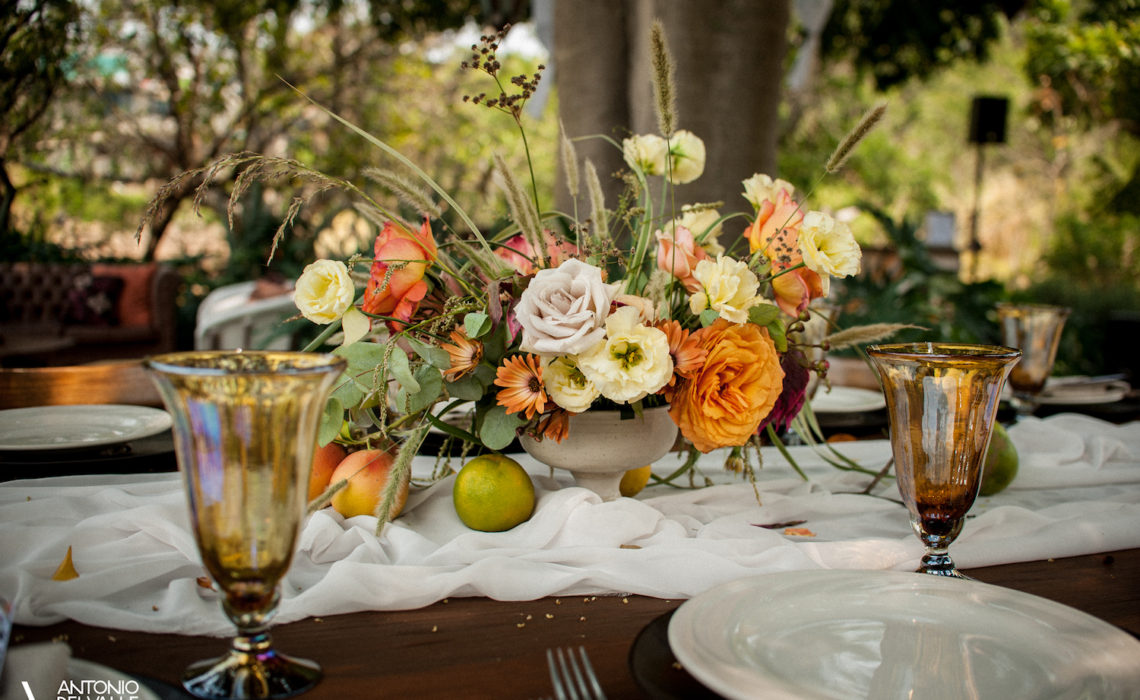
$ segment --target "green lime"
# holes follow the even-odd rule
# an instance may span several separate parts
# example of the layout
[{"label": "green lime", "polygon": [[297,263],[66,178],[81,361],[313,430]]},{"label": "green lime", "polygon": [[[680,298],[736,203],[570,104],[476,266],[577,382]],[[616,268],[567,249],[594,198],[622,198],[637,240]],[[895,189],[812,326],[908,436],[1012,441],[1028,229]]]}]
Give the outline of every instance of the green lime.
[{"label": "green lime", "polygon": [[1005,428],[999,423],[995,423],[983,468],[982,482],[980,489],[980,495],[985,496],[993,495],[1005,489],[1014,479],[1018,473],[1019,459],[1016,447],[1010,438]]},{"label": "green lime", "polygon": [[533,512],[535,504],[535,490],[529,475],[516,460],[498,454],[487,454],[475,458],[466,463],[455,478],[453,489],[453,499],[456,512],[462,522],[470,528],[487,532],[496,532],[508,530],[529,519]]}]

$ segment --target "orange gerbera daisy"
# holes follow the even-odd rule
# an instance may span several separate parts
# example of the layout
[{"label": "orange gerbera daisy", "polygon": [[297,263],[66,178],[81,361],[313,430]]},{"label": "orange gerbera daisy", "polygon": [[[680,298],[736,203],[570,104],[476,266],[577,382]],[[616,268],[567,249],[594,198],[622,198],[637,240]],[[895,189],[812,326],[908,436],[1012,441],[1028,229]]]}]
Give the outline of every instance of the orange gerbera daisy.
[{"label": "orange gerbera daisy", "polygon": [[549,399],[542,384],[542,368],[538,357],[532,354],[514,356],[505,360],[497,370],[494,384],[505,388],[496,394],[497,404],[506,407],[508,414],[524,411],[528,420],[543,412]]},{"label": "orange gerbera daisy", "polygon": [[674,374],[661,392],[670,400],[678,378],[688,378],[703,368],[708,352],[691,334],[689,330],[683,328],[677,320],[665,320],[654,325],[666,334],[669,344],[669,349],[673,362]]},{"label": "orange gerbera daisy", "polygon": [[551,412],[541,417],[536,427],[536,433],[544,439],[550,439],[558,443],[562,442],[567,436],[569,431],[569,419],[572,414],[564,409],[556,406]]},{"label": "orange gerbera daisy", "polygon": [[470,339],[463,333],[454,329],[450,334],[451,344],[445,343],[440,346],[448,353],[450,360],[450,368],[442,372],[449,381],[455,381],[472,372],[479,364],[483,357],[483,344],[479,341]]}]

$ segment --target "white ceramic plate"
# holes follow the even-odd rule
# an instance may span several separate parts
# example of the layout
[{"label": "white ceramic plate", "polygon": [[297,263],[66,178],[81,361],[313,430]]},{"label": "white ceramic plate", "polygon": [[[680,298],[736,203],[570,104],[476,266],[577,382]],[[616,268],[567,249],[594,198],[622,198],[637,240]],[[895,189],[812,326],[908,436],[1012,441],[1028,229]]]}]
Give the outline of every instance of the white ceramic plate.
[{"label": "white ceramic plate", "polygon": [[111,404],[107,405],[66,405],[0,410],[0,451],[58,450],[95,447],[119,444],[161,433],[171,427],[172,419],[165,411],[148,407]]},{"label": "white ceramic plate", "polygon": [[1140,643],[1123,631],[1082,612],[1032,595],[983,583],[894,571],[845,571],[820,570],[771,574],[722,584],[682,604],[670,621],[668,636],[672,650],[685,669],[707,687],[728,698],[798,699],[907,698],[938,700],[965,698],[1135,698],[1140,696]]},{"label": "white ceramic plate", "polygon": [[821,387],[811,401],[811,407],[814,413],[842,413],[874,411],[886,407],[885,399],[881,392],[853,387],[833,386],[829,392],[825,387]]},{"label": "white ceramic plate", "polygon": [[1051,378],[1038,398],[1040,404],[1063,405],[1086,405],[1108,403],[1112,403],[1122,400],[1132,388],[1126,381],[1095,382],[1079,377],[1070,378]]},{"label": "white ceramic plate", "polygon": [[[122,687],[126,691],[121,694],[114,692],[110,692],[102,696],[107,698],[132,697],[138,700],[160,700],[159,696],[149,688],[131,676],[105,666],[81,659],[72,658],[68,660],[67,673],[70,680],[77,683],[84,681],[107,681],[110,685],[109,690],[115,691]],[[94,690],[103,690],[102,686],[97,685]],[[92,692],[89,697],[97,697],[96,693]],[[78,697],[84,697],[81,692]]]}]

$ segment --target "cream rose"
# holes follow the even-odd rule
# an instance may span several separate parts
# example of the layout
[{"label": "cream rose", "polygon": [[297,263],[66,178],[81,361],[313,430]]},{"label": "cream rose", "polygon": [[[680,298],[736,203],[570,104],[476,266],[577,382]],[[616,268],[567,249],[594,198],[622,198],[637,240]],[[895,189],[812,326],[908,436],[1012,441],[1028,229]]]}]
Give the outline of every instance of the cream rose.
[{"label": "cream rose", "polygon": [[324,259],[320,259],[306,266],[295,284],[294,302],[304,317],[313,323],[326,325],[340,318],[349,309],[355,297],[355,288],[347,267],[343,262]]},{"label": "cream rose", "polygon": [[664,175],[666,168],[666,158],[669,152],[668,145],[662,137],[655,135],[636,135],[622,140],[623,159],[633,168],[639,169],[647,175]]},{"label": "cream rose", "polygon": [[812,211],[805,214],[799,233],[798,242],[805,266],[820,275],[826,287],[827,276],[845,277],[859,273],[861,257],[861,250],[848,225],[820,212]]},{"label": "cream rose", "polygon": [[690,310],[697,316],[706,309],[711,308],[717,311],[721,317],[733,323],[741,324],[747,321],[749,309],[756,303],[759,286],[759,280],[746,264],[720,254],[715,261],[708,259],[698,262],[693,276],[702,287],[690,296]]},{"label": "cream rose", "polygon": [[784,189],[789,196],[794,194],[794,186],[782,179],[774,179],[765,174],[757,173],[742,183],[744,187],[744,196],[756,209],[760,208],[762,202],[766,200],[776,202],[779,190]]},{"label": "cream rose", "polygon": [[659,329],[638,323],[638,311],[633,307],[620,307],[606,319],[606,338],[578,357],[578,365],[585,377],[596,386],[601,395],[615,402],[633,402],[664,387],[673,375],[673,366],[667,335]]},{"label": "cream rose", "polygon": [[669,156],[671,160],[670,181],[674,184],[684,184],[694,181],[703,173],[706,157],[705,145],[701,139],[693,133],[686,130],[678,130],[669,141]]},{"label": "cream rose", "polygon": [[560,356],[545,362],[543,369],[543,384],[548,396],[560,407],[573,413],[580,413],[587,410],[600,393],[596,387],[582,372],[573,358],[568,356]]},{"label": "cream rose", "polygon": [[522,351],[547,355],[575,355],[593,346],[605,336],[604,323],[616,292],[616,286],[603,282],[600,269],[571,258],[559,266],[538,271],[522,295],[515,309],[515,316],[523,331],[521,346]]}]

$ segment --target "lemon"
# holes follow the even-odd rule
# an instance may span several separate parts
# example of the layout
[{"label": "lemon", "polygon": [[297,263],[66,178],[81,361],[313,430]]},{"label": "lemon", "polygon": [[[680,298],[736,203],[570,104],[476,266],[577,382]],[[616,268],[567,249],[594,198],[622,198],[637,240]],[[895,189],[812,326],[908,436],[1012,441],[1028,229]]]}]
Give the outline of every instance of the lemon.
[{"label": "lemon", "polygon": [[535,490],[529,475],[516,460],[498,454],[487,454],[472,459],[464,465],[455,479],[453,490],[453,499],[456,512],[462,522],[469,528],[487,532],[496,532],[508,530],[529,519],[533,512],[535,504]]},{"label": "lemon", "polygon": [[1001,424],[995,423],[984,463],[980,495],[985,496],[993,495],[1003,490],[1013,481],[1017,474],[1019,463],[1019,457],[1016,447]]},{"label": "lemon", "polygon": [[651,474],[651,464],[646,466],[629,470],[625,472],[620,482],[619,489],[621,496],[628,497],[632,497],[644,489],[648,482]]}]

